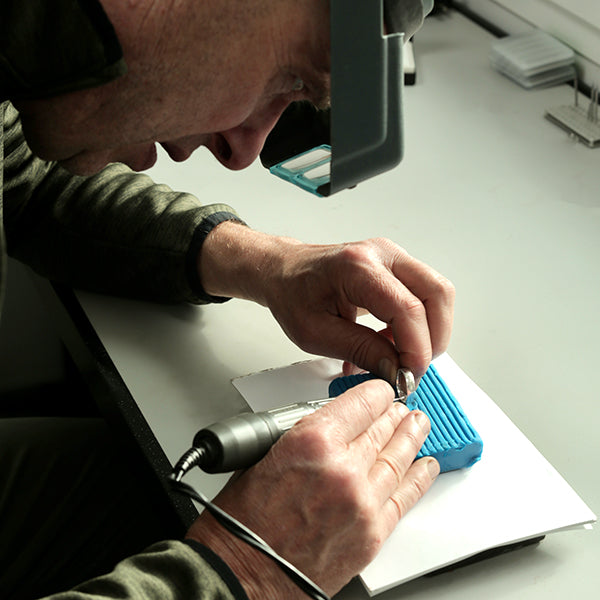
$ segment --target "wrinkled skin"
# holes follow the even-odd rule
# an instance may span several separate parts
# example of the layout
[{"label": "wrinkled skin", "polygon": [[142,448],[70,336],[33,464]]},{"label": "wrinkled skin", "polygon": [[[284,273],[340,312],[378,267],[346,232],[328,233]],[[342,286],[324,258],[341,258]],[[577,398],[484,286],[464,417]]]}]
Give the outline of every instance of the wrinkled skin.
[{"label": "wrinkled skin", "polygon": [[[266,235],[235,223],[220,224],[208,237],[199,262],[200,275],[206,289],[213,294],[251,299],[268,307],[289,337],[303,349],[313,353],[342,359],[393,382],[399,366],[411,369],[417,379],[424,374],[431,360],[447,348],[451,333],[455,292],[448,280],[389,240],[377,239],[338,245],[307,245],[291,239]],[[367,310],[388,326],[388,335],[382,335],[367,327],[355,323],[356,314]]]},{"label": "wrinkled skin", "polygon": [[[217,504],[255,531],[282,556],[302,571],[332,596],[374,558],[397,523],[427,490],[439,472],[439,465],[431,457],[413,461],[429,430],[429,421],[423,413],[408,410],[404,405],[392,402],[392,388],[378,379],[353,388],[322,409],[302,420],[282,437],[262,461],[230,482],[215,500]],[[271,598],[301,599],[306,597],[270,560],[221,529],[205,512],[189,530],[187,536],[215,549],[234,571],[252,599]]]}]

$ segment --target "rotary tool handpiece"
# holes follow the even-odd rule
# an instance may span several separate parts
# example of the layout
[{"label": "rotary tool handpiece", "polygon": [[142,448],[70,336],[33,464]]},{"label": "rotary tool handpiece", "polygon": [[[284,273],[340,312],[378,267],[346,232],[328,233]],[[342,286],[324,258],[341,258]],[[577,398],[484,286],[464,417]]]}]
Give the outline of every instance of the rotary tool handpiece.
[{"label": "rotary tool handpiece", "polygon": [[261,459],[281,436],[303,417],[312,413],[331,401],[329,397],[328,399],[298,403],[260,413],[243,413],[202,429],[195,435],[192,448],[179,460],[174,469],[175,478],[179,480],[192,467],[197,466],[209,473],[229,472],[250,467]]},{"label": "rotary tool handpiece", "polygon": [[[229,472],[250,467],[260,460],[280,437],[303,417],[312,413],[329,403],[333,398],[297,403],[263,412],[255,413],[243,413],[223,421],[215,423],[201,430],[195,435],[192,448],[185,453],[176,464],[173,471],[173,476],[178,482],[192,467],[197,466],[209,473]],[[414,377],[408,369],[400,368],[397,373],[395,385],[396,396],[395,400],[406,404],[406,399],[416,388]]]}]

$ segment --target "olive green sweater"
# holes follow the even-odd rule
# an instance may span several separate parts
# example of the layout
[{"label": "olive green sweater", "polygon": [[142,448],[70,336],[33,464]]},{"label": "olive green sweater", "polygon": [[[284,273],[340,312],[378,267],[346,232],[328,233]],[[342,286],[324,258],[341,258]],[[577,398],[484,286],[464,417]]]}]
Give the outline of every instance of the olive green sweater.
[{"label": "olive green sweater", "polygon": [[[166,301],[209,302],[223,300],[205,295],[195,268],[197,254],[205,237],[218,222],[237,218],[232,208],[221,204],[203,205],[194,197],[154,184],[148,177],[136,174],[121,165],[112,165],[96,176],[87,178],[72,176],[57,165],[33,157],[22,135],[18,114],[9,101],[21,98],[40,98],[108,82],[126,72],[120,46],[112,27],[97,0],[2,0],[0,7],[0,312],[6,280],[6,252],[49,278],[92,290]],[[228,567],[206,547],[179,541],[165,541],[120,563],[113,572],[58,595],[54,599],[100,600],[115,598],[149,600],[221,600],[247,597]]]}]

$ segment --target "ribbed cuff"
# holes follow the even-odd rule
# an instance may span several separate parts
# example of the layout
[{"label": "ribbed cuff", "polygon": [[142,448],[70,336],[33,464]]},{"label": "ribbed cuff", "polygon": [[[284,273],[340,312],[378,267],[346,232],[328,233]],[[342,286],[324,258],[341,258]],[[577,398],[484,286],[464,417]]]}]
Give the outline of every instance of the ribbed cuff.
[{"label": "ribbed cuff", "polygon": [[207,294],[203,287],[198,271],[197,261],[201,248],[209,233],[218,225],[226,221],[234,221],[245,225],[244,221],[231,212],[221,211],[212,214],[203,219],[201,223],[195,230],[186,258],[186,273],[189,284],[192,291],[197,297],[199,302],[206,303],[223,303],[231,298],[215,296]]},{"label": "ribbed cuff", "polygon": [[197,552],[220,576],[236,599],[241,600],[249,600],[247,594],[238,580],[227,564],[216,554],[207,547],[192,539],[185,539],[183,542]]}]

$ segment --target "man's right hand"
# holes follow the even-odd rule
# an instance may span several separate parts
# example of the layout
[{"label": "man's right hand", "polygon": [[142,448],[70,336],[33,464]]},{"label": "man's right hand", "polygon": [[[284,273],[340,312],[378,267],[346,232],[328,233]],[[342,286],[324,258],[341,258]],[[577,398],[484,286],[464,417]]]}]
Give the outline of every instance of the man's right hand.
[{"label": "man's right hand", "polygon": [[[429,488],[439,472],[439,465],[432,457],[413,461],[429,431],[430,423],[424,414],[393,402],[392,387],[380,380],[371,380],[349,390],[313,414],[304,418],[280,439],[261,462],[231,480],[214,502],[259,535],[277,552],[332,595],[363,570],[375,557],[398,522]],[[186,535],[213,549],[230,566],[252,599],[278,598],[301,599],[306,597],[272,561],[223,529],[206,511],[196,521]]]},{"label": "man's right hand", "polygon": [[[224,222],[213,229],[204,242],[198,261],[199,275],[207,293],[217,296],[231,296],[251,300],[268,307],[288,337],[302,349],[312,354],[344,360],[393,383],[399,367],[408,368],[418,380],[426,371],[432,359],[446,350],[451,336],[455,291],[451,282],[390,240],[379,238],[341,244],[305,244],[293,239],[264,234],[234,222]],[[372,328],[356,323],[357,314],[367,311],[388,327],[391,336],[380,335]]]}]

